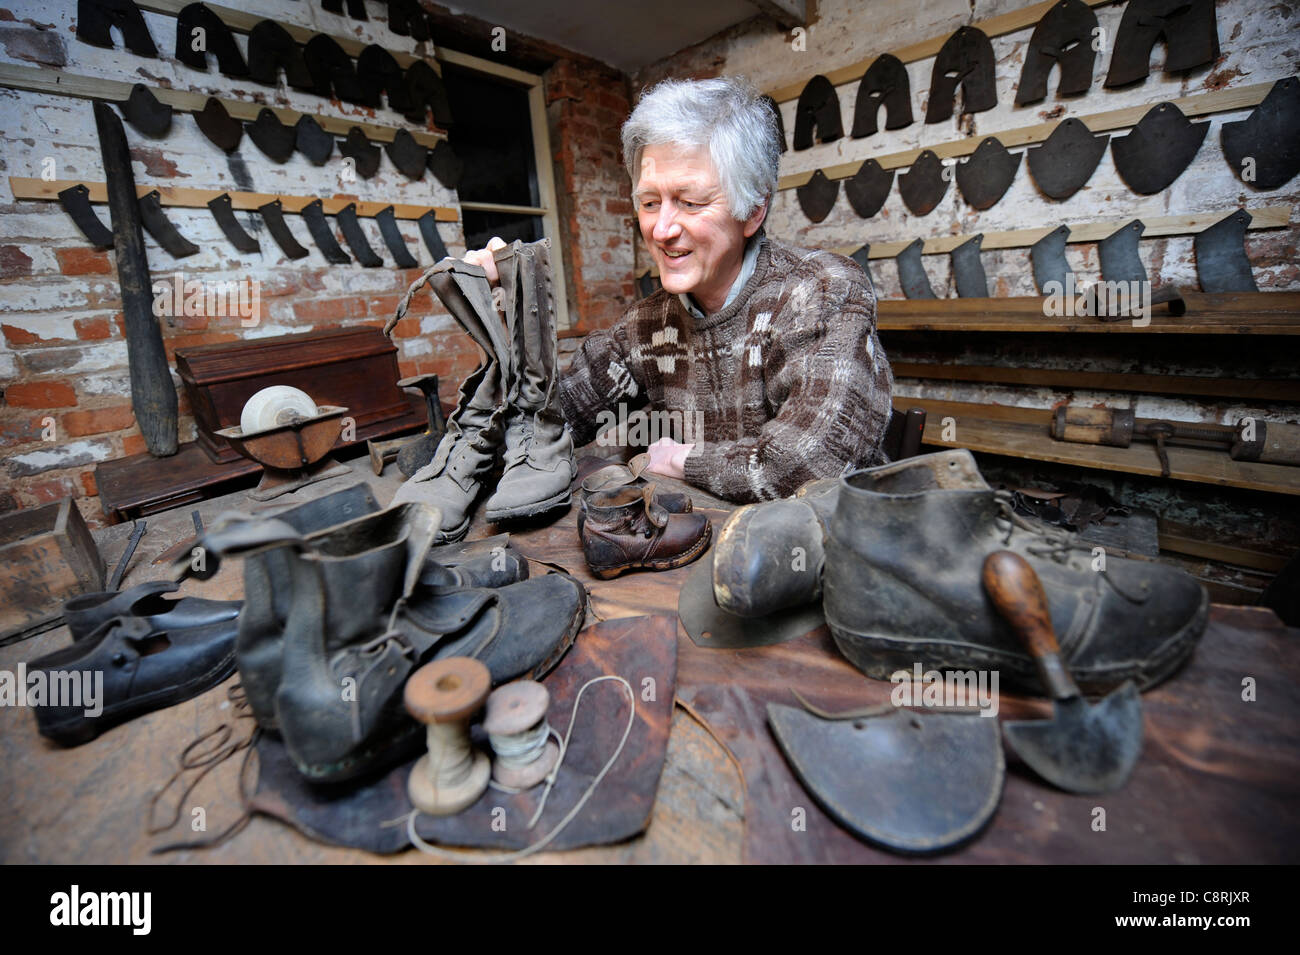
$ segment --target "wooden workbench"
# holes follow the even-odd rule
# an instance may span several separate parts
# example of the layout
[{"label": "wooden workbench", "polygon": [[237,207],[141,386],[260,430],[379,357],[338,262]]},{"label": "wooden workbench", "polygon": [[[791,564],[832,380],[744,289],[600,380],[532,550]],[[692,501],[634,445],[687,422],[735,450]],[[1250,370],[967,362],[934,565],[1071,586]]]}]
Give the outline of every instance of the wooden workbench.
[{"label": "wooden workbench", "polygon": [[[1295,862],[1300,851],[1300,632],[1283,627],[1270,611],[1216,607],[1195,659],[1183,673],[1143,697],[1147,731],[1142,761],[1124,791],[1103,797],[1070,796],[1047,787],[1022,767],[1010,763],[1001,808],[982,836],[941,862]],[[823,629],[782,645],[749,651],[701,650],[679,631],[677,708],[651,823],[644,835],[618,846],[534,855],[528,862],[644,862],[835,861],[892,862],[899,858],[866,846],[830,822],[794,780],[762,723],[766,701],[791,702],[790,686],[831,710],[886,700],[890,685],[865,679],[838,655]],[[20,707],[0,707],[0,862],[406,863],[434,861],[413,851],[387,857],[317,844],[275,820],[258,816],[235,838],[216,848],[150,855],[151,847],[218,833],[241,815],[234,758],[209,774],[180,809],[181,825],[158,837],[146,833],[150,797],[176,770],[178,756],[187,743],[233,717],[226,694],[236,677],[193,700],[131,721],[76,749],[64,750],[38,736],[33,715]],[[562,566],[588,586],[591,596],[589,621],[675,611],[678,589],[693,567],[597,582],[585,570],[572,510],[552,525],[513,533],[513,544],[532,559]],[[122,587],[165,576],[153,558],[193,533],[189,507],[153,516]],[[187,582],[185,592],[224,600],[243,596],[239,561],[232,561],[208,582]],[[0,650],[0,670],[67,644],[66,627]],[[401,478],[393,467],[377,479],[361,458],[350,462],[356,479],[370,482],[380,503],[388,502]],[[132,527],[124,523],[95,533],[108,566],[116,563]],[[198,506],[208,525],[224,510],[249,508],[246,490]],[[1002,696],[1002,715],[1045,713],[1045,703]],[[694,490],[695,503],[720,527],[729,507]],[[347,486],[342,477],[298,492],[295,501]],[[793,808],[804,808],[808,827],[798,832],[789,825]],[[1255,679],[1256,701],[1241,700],[1242,679]],[[206,832],[190,831],[195,807],[204,809]],[[1107,831],[1093,828],[1098,805],[1107,809]],[[175,798],[159,803],[160,818],[175,810]],[[497,531],[476,523],[471,538]]]}]

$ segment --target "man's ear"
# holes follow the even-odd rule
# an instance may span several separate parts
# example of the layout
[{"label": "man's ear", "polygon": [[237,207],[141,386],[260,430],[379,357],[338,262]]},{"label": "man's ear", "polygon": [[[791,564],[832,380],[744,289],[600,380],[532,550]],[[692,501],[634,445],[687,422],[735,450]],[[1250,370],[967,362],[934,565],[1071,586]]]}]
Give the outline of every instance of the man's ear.
[{"label": "man's ear", "polygon": [[770,203],[770,198],[763,201],[745,223],[744,230],[745,237],[749,238],[755,235],[764,222]]}]

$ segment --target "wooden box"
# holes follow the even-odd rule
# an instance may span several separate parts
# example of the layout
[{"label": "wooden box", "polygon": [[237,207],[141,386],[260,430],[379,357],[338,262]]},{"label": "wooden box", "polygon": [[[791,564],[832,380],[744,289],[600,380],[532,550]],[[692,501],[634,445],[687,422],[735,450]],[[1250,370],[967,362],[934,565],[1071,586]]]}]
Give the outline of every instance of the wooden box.
[{"label": "wooden box", "polygon": [[412,415],[412,404],[396,383],[400,377],[395,348],[379,329],[365,327],[321,331],[177,350],[176,363],[196,420],[198,444],[214,464],[243,460],[217,430],[238,425],[244,404],[257,391],[273,385],[288,385],[305,391],[318,405],[338,405],[348,408],[347,416],[355,421],[355,438],[350,442],[341,439],[336,448],[390,431],[395,424],[406,427],[424,423],[424,415]]},{"label": "wooden box", "polygon": [[105,566],[80,512],[70,498],[37,508],[25,509],[0,516],[0,646],[33,636],[61,622],[63,602],[71,596],[104,589]]}]

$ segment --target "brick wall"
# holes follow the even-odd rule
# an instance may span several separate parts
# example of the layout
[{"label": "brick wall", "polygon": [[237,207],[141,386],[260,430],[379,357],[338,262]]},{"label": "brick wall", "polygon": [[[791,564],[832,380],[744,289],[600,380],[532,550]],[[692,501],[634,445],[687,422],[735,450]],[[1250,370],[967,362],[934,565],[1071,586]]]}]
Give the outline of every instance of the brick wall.
[{"label": "brick wall", "polygon": [[545,86],[549,129],[554,160],[561,226],[567,252],[568,286],[575,325],[587,330],[607,327],[619,318],[636,297],[633,282],[635,220],[628,177],[622,164],[619,131],[631,108],[626,78],[617,73],[560,59],[547,73]]},{"label": "brick wall", "polygon": [[[130,408],[130,379],[114,255],[92,250],[57,203],[14,200],[8,176],[40,177],[45,159],[53,158],[57,179],[103,181],[102,163],[89,100],[0,89],[0,424],[0,513],[72,495],[91,524],[103,523],[93,476],[97,463],[145,451]],[[165,209],[169,218],[202,252],[177,261],[145,235],[153,282],[171,282],[174,273],[211,283],[250,279],[260,283],[261,313],[256,327],[242,327],[239,317],[196,315],[159,319],[169,362],[177,348],[356,325],[382,326],[421,269],[396,270],[373,220],[360,220],[372,246],[388,263],[382,268],[327,265],[298,216],[286,215],[287,224],[311,253],[299,262],[285,259],[255,214],[236,213],[240,222],[261,241],[261,253],[239,254],[222,235],[206,209]],[[597,324],[609,322],[615,296],[630,294],[631,245],[612,241],[627,224],[626,190],[607,174],[617,163],[617,119],[609,118],[626,100],[625,81],[616,73],[569,65],[566,84],[550,98],[558,124],[553,144],[566,142],[570,124],[589,125],[576,135],[582,147],[564,153],[569,164],[560,198],[580,215],[571,222],[576,254],[570,288],[577,299],[574,316]],[[156,60],[90,46],[75,39],[76,3],[0,0],[0,63],[53,67],[77,75],[187,90],[411,129],[401,116],[386,109],[369,110],[280,87],[275,90],[221,76],[214,64],[203,74],[173,60],[176,18],[147,12],[144,17],[161,56]],[[136,183],[458,207],[458,197],[430,175],[408,181],[385,156],[374,179],[343,182],[338,152],[321,168],[295,153],[284,165],[273,164],[247,137],[229,158],[201,136],[191,115],[177,113],[167,137],[151,141],[126,125]],[[479,351],[425,288],[394,335],[401,374],[438,373],[444,406],[452,406],[460,383],[479,362]],[[265,16],[422,55],[428,47],[388,32],[379,8],[365,24],[292,0],[227,0]],[[421,268],[432,263],[412,221],[399,227]],[[194,420],[173,370],[180,401],[180,441],[194,440]],[[465,253],[460,223],[440,224],[450,255]],[[248,37],[236,33],[236,41],[246,53]],[[107,205],[94,207],[107,224]],[[605,211],[593,216],[589,199]]]}]

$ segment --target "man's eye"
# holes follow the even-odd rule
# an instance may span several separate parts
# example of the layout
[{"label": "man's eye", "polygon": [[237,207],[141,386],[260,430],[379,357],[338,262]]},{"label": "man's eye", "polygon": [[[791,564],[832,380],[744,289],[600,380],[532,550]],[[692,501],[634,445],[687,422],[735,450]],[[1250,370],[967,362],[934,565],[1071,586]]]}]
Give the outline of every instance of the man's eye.
[{"label": "man's eye", "polygon": [[698,203],[686,200],[682,200],[681,203],[684,208],[691,209],[696,209],[702,207],[703,203]]},{"label": "man's eye", "polygon": [[641,208],[645,210],[653,210],[658,206],[658,202],[655,200],[644,200],[641,204]]}]

